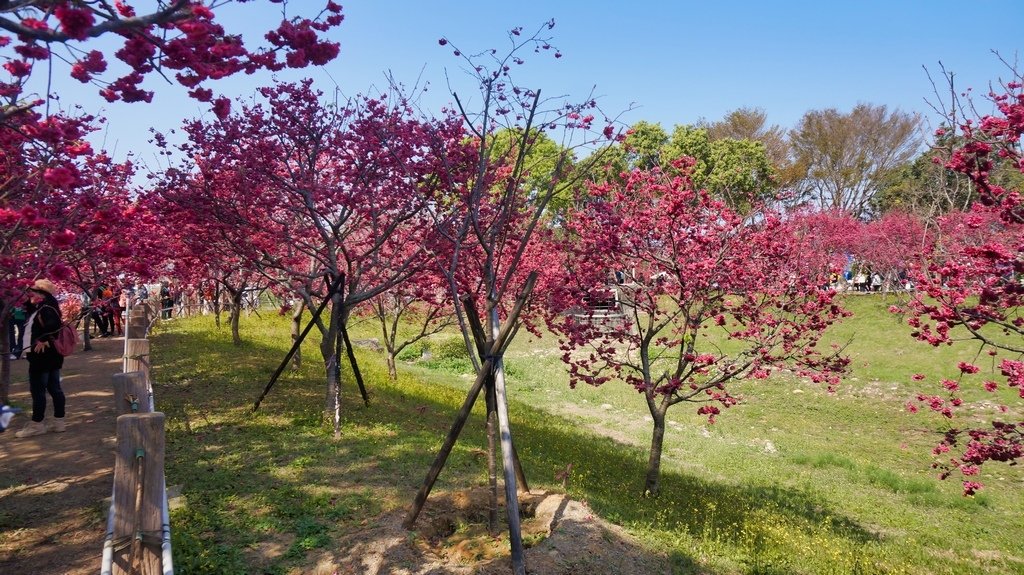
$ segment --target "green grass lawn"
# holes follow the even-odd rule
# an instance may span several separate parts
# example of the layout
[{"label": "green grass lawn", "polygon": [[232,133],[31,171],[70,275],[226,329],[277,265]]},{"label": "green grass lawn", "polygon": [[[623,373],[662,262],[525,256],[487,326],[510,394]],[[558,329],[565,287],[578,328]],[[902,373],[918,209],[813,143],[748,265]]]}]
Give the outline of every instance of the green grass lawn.
[{"label": "green grass lawn", "polygon": [[[520,335],[507,357],[513,431],[532,488],[562,489],[558,474],[572,465],[566,488],[573,497],[586,500],[598,514],[633,531],[649,548],[670,554],[677,573],[1023,573],[1024,474],[1018,468],[990,465],[980,479],[989,487],[976,497],[963,498],[957,481],[936,481],[929,452],[944,422],[931,413],[906,414],[904,404],[921,390],[937,394],[936,378],[954,375],[956,360],[975,360],[976,345],[934,348],[910,339],[906,325],[884,310],[892,301],[863,295],[847,299],[855,315],[828,335],[849,345],[853,371],[834,395],[811,383],[784,377],[737,386],[746,399],[710,426],[685,403],[670,410],[663,464],[662,497],[640,497],[651,427],[642,397],[622,384],[571,390],[553,339]],[[209,317],[167,323],[153,339],[157,406],[168,415],[168,485],[181,485],[184,504],[172,513],[176,564],[182,573],[286,573],[314,562],[318,549],[328,549],[343,535],[373,524],[377,515],[409,505],[471,381],[466,361],[444,355],[428,362],[400,363],[398,383],[388,383],[382,356],[358,350],[373,402],[364,408],[349,376],[345,374],[343,438],[334,442],[320,415],[325,403],[324,380],[315,341],[305,344],[306,363],[300,372],[287,371],[256,415],[250,408],[288,347],[286,320],[275,317],[243,319],[243,347],[233,347],[226,327],[218,332]],[[461,489],[486,483],[482,407],[467,427],[435,489]],[[974,391],[966,395],[974,414],[989,414],[1001,399],[1019,412],[1019,400]],[[353,325],[353,338],[377,337],[372,321]],[[451,334],[437,337],[431,347],[440,350]],[[911,380],[914,372],[929,376],[925,383]]]}]

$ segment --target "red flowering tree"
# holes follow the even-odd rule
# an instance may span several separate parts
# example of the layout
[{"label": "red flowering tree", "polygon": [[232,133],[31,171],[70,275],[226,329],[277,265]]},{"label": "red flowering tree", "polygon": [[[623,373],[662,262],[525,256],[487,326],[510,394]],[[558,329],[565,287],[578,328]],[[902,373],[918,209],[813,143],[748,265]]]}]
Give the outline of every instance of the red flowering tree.
[{"label": "red flowering tree", "polygon": [[882,290],[886,292],[895,286],[899,288],[899,279],[907,274],[912,267],[919,263],[921,256],[934,241],[921,220],[912,214],[894,211],[885,214],[879,219],[864,224],[852,243],[853,253],[857,260],[868,267],[872,274],[877,273],[883,278]]},{"label": "red flowering tree", "polygon": [[[812,251],[807,237],[770,210],[758,208],[744,218],[703,190],[695,190],[686,176],[669,177],[656,169],[632,171],[621,185],[599,183],[589,190],[590,201],[569,216],[563,289],[558,291],[550,324],[559,335],[572,386],[582,383],[597,386],[616,380],[631,386],[643,395],[654,424],[644,493],[657,495],[667,410],[680,403],[698,404],[696,411],[713,422],[722,409],[738,404],[742,398],[730,392],[730,384],[742,378],[767,379],[773,368],[788,367],[832,388],[846,364],[837,349],[821,350],[817,346],[826,327],[848,314],[832,300],[835,293],[825,288],[830,270]],[[609,298],[611,289],[617,290],[622,317],[595,312],[595,303]]]},{"label": "red flowering tree", "polygon": [[[90,195],[82,193],[88,183],[93,150],[83,139],[93,128],[92,117],[71,117],[56,115],[44,118],[34,111],[28,110],[0,126],[0,258],[0,320],[5,326],[9,311],[24,298],[24,290],[36,278],[47,277],[59,283],[70,276],[71,268],[61,260],[61,254],[76,242],[75,222],[87,221],[97,215],[97,204],[83,200]],[[0,400],[5,400],[9,379],[8,356],[0,353]],[[0,333],[0,345],[7,345],[7,332]]]},{"label": "red flowering tree", "polygon": [[[980,366],[962,361],[958,366],[959,377],[942,380],[942,395],[919,395],[918,401],[949,418],[953,422],[934,451],[942,479],[959,472],[966,496],[974,493],[983,486],[976,479],[982,465],[993,461],[1015,464],[1024,456],[1024,424],[1020,412],[1024,395],[1024,317],[1021,313],[1024,295],[1024,207],[1020,188],[1002,186],[991,179],[995,164],[1009,165],[1024,173],[1020,141],[1024,128],[1024,87],[1019,81],[1006,84],[1002,92],[989,94],[999,112],[971,121],[959,125],[965,144],[954,152],[945,167],[967,176],[974,184],[980,199],[970,213],[945,222],[945,227],[964,226],[971,232],[966,240],[946,239],[938,244],[916,279],[922,293],[909,304],[914,337],[936,346],[966,338],[976,340],[989,355],[998,373],[982,375]],[[1006,401],[1015,396],[1018,401],[1014,407],[1003,405],[1004,417],[998,417],[978,428],[954,417],[963,404],[963,386],[976,384]]]},{"label": "red flowering tree", "polygon": [[[219,171],[208,167],[198,175],[174,172],[175,176],[158,186],[156,193],[145,194],[143,202],[150,211],[160,215],[159,222],[160,232],[166,239],[166,256],[169,266],[168,275],[172,275],[180,284],[197,286],[210,281],[216,286],[213,300],[216,325],[220,328],[221,294],[228,294],[228,320],[233,344],[238,345],[242,342],[239,327],[243,298],[246,290],[254,286],[266,286],[268,280],[261,274],[251,258],[245,256],[245,249],[252,246],[250,239],[259,233],[249,229],[250,222],[239,222],[226,212],[218,199],[234,193],[234,189],[242,184],[236,172],[229,170]],[[265,247],[270,243],[256,243]]]},{"label": "red flowering tree", "polygon": [[[293,286],[308,309],[315,309],[328,296],[333,308],[329,318],[316,320],[322,336],[321,354],[328,369],[328,396],[336,433],[340,430],[338,367],[343,327],[354,307],[404,282],[424,260],[424,238],[434,224],[427,211],[442,180],[441,155],[432,147],[442,142],[452,148],[464,147],[462,128],[450,118],[427,122],[415,119],[407,101],[386,93],[377,98],[357,98],[341,107],[321,102],[322,95],[305,82],[260,89],[266,104],[257,102],[219,120],[189,122],[184,129],[191,140],[179,150],[187,162],[167,172],[161,193],[225,235],[235,252],[255,269],[285,285]],[[329,284],[343,277],[342,291],[330,294],[317,281],[327,275]]]},{"label": "red flowering tree", "polygon": [[848,213],[838,210],[801,210],[789,215],[788,219],[795,228],[802,241],[808,246],[809,254],[814,254],[822,259],[821,264],[841,269],[848,263],[858,239],[862,234],[864,224]]}]

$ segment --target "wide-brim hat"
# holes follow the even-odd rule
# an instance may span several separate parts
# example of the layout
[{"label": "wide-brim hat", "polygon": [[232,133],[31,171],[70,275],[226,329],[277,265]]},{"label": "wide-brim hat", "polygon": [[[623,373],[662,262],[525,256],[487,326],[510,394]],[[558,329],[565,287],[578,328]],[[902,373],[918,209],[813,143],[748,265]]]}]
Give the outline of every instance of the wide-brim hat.
[{"label": "wide-brim hat", "polygon": [[34,283],[30,289],[36,291],[40,292],[44,292],[53,296],[56,296],[57,290],[56,286],[50,280],[44,279],[37,279]]}]

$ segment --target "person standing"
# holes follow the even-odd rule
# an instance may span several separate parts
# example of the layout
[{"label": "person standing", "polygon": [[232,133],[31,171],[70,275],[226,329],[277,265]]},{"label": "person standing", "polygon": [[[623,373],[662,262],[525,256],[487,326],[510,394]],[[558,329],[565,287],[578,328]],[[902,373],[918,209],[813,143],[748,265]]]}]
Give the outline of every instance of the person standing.
[{"label": "person standing", "polygon": [[8,337],[10,352],[9,358],[13,360],[20,358],[22,351],[22,345],[21,341],[24,333],[26,321],[26,316],[25,311],[22,306],[15,306],[11,311],[8,326]]},{"label": "person standing", "polygon": [[[64,358],[55,350],[54,342],[62,325],[62,316],[56,297],[56,287],[50,280],[38,279],[28,291],[27,317],[23,346],[27,353],[30,392],[32,399],[32,420],[14,435],[20,438],[38,435],[51,431],[59,433],[66,431],[65,410],[66,398],[61,386],[61,374]],[[48,426],[44,423],[48,393],[52,399],[54,418]]]}]

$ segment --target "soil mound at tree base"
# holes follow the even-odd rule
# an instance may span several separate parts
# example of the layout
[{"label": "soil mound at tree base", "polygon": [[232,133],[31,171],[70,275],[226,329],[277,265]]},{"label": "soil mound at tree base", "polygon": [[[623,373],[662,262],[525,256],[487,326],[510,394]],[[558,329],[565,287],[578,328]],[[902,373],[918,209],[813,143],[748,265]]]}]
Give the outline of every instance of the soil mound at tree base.
[{"label": "soil mound at tree base", "polygon": [[[343,538],[337,563],[325,556],[315,573],[326,575],[366,574],[423,575],[505,575],[510,572],[510,553],[503,497],[500,503],[499,533],[491,534],[488,529],[488,493],[484,488],[437,495],[429,499],[412,532],[402,527],[407,509],[379,517],[377,526]],[[620,528],[595,516],[585,504],[558,493],[533,492],[521,495],[522,532],[528,573],[542,575],[661,574],[669,571],[667,558],[644,549]]]}]

